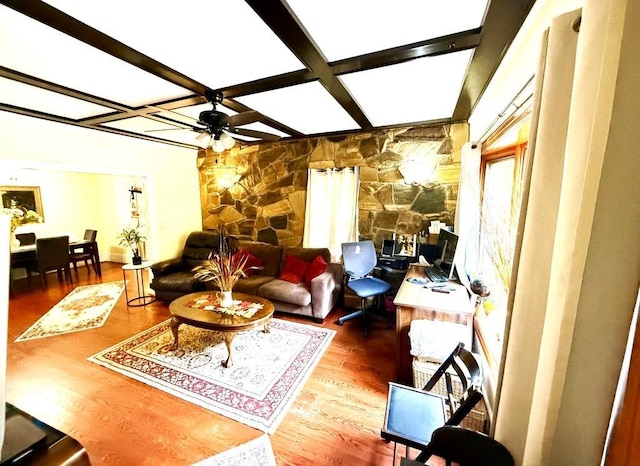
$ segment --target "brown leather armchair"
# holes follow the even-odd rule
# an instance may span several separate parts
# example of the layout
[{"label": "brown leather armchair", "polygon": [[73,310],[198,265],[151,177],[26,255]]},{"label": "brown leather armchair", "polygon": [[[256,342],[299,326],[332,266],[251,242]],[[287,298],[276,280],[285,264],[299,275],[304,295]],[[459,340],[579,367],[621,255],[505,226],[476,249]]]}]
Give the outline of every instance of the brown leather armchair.
[{"label": "brown leather armchair", "polygon": [[168,302],[186,294],[204,290],[206,284],[194,278],[193,268],[209,257],[210,254],[218,249],[220,237],[218,232],[204,231],[197,231],[189,234],[185,242],[184,248],[180,257],[159,262],[151,265],[153,276],[150,286],[155,292],[157,299]]}]

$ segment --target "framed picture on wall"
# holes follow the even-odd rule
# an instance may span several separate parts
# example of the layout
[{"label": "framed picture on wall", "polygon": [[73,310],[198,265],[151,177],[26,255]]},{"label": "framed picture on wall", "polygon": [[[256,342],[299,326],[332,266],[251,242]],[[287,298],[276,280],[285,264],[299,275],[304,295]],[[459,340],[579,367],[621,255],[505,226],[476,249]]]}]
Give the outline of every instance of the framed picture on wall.
[{"label": "framed picture on wall", "polygon": [[402,256],[415,257],[417,250],[417,235],[413,234],[397,234],[393,233],[394,247],[394,255],[398,256]]},{"label": "framed picture on wall", "polygon": [[42,206],[41,196],[39,187],[25,186],[0,186],[0,195],[3,208],[12,209],[18,209],[36,212],[44,220],[44,214]]}]

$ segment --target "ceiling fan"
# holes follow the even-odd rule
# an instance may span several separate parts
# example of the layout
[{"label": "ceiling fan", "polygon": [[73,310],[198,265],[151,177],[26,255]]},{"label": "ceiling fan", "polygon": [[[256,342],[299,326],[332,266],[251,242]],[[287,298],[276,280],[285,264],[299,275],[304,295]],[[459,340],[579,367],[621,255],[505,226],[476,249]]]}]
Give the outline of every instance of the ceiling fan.
[{"label": "ceiling fan", "polygon": [[[230,149],[236,143],[231,134],[235,134],[268,141],[280,140],[280,136],[260,131],[239,127],[264,120],[265,116],[256,111],[250,110],[230,116],[223,112],[217,110],[217,105],[222,103],[223,97],[222,92],[206,91],[204,96],[212,106],[212,110],[205,110],[200,113],[197,120],[180,113],[180,117],[186,117],[194,120],[197,126],[193,126],[189,129],[200,133],[196,138],[197,144],[203,148],[211,147],[216,152],[222,152],[226,149]],[[177,113],[177,112],[156,106],[159,110]]]}]

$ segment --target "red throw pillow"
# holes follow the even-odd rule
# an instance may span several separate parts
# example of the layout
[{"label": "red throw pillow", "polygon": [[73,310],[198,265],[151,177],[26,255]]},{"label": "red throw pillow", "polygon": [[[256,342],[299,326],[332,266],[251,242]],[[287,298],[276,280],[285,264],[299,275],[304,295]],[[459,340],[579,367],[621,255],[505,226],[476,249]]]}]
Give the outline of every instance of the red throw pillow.
[{"label": "red throw pillow", "polygon": [[304,276],[306,284],[310,287],[311,285],[311,280],[321,274],[324,273],[328,266],[328,264],[325,260],[323,256],[318,255],[309,265]]},{"label": "red throw pillow", "polygon": [[243,249],[240,249],[233,255],[232,259],[239,262],[247,258],[246,262],[243,268],[243,271],[246,277],[248,277],[254,274],[257,268],[261,268],[263,265],[263,261],[259,258],[247,250]]},{"label": "red throw pillow", "polygon": [[299,284],[303,281],[305,274],[309,265],[309,263],[292,255],[288,255],[285,261],[284,267],[278,278],[295,284]]}]

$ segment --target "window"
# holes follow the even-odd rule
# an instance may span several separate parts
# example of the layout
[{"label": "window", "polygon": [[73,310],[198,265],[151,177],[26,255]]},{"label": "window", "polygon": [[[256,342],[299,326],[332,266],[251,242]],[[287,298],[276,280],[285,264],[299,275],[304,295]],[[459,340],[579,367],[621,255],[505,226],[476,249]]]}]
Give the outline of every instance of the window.
[{"label": "window", "polygon": [[528,146],[523,143],[483,153],[481,163],[481,178],[482,187],[480,233],[480,270],[483,279],[490,290],[490,295],[484,299],[476,319],[479,339],[493,372],[497,373],[502,353],[507,312],[507,304],[509,291],[522,184],[522,163]]},{"label": "window", "polygon": [[332,169],[309,169],[308,174],[304,237],[303,242],[303,247],[329,247],[333,261],[338,262],[341,256],[341,243],[356,241],[358,228],[357,223],[359,176],[359,167]]}]

